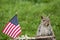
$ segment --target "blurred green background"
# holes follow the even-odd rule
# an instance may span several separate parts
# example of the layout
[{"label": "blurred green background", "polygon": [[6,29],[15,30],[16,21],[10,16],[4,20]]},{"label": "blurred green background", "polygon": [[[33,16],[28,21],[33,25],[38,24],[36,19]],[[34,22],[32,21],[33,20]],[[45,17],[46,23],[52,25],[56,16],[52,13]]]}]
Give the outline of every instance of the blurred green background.
[{"label": "blurred green background", "polygon": [[40,16],[43,15],[45,16],[46,14],[46,16],[50,14],[50,18],[51,24],[55,34],[57,40],[60,40],[60,0],[0,0],[0,40],[7,40],[8,39],[9,40],[10,38],[10,37],[2,33],[2,29],[3,30],[5,25],[7,24],[5,23],[9,23],[8,22],[16,13],[17,12],[18,12],[17,16],[18,14],[18,20],[20,25],[22,29],[22,34],[19,36],[24,35],[26,34],[31,37],[32,36],[36,36],[36,32],[41,20]]}]

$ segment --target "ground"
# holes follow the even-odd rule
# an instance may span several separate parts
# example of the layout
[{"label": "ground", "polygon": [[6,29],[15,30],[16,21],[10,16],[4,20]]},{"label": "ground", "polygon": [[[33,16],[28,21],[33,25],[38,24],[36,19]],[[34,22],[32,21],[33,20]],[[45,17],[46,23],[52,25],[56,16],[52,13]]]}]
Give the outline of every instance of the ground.
[{"label": "ground", "polygon": [[41,1],[43,2],[30,1],[24,0],[26,1],[22,0],[24,1],[18,0],[0,0],[0,36],[1,40],[8,39],[10,39],[10,37],[2,33],[2,31],[4,28],[7,22],[8,24],[9,21],[16,13],[17,12],[19,24],[20,24],[22,30],[22,34],[19,36],[27,34],[29,36],[36,36],[36,32],[41,20],[41,17],[40,19],[41,15],[42,15],[46,16],[50,14],[50,18],[51,24],[55,34],[57,40],[60,40],[60,7],[59,3],[60,5],[60,0],[55,0],[51,1],[53,0],[49,1]]}]

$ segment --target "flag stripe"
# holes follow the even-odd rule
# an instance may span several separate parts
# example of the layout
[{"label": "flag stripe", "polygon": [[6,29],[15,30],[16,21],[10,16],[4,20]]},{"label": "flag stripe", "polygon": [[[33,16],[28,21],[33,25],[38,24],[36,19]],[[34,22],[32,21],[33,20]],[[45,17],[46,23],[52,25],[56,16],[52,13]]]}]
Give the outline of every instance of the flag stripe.
[{"label": "flag stripe", "polygon": [[20,26],[18,25],[14,28],[13,29],[11,32],[10,35],[11,37],[12,35],[16,29],[17,28]]},{"label": "flag stripe", "polygon": [[5,32],[6,31],[8,27],[11,23],[9,22],[6,26],[4,30],[3,31],[4,34]]},{"label": "flag stripe", "polygon": [[14,38],[17,37],[17,36],[21,31],[22,30],[18,30],[14,37]]},{"label": "flag stripe", "polygon": [[10,28],[13,24],[10,24],[10,25],[7,29],[5,33],[7,34],[7,32],[8,32]]},{"label": "flag stripe", "polygon": [[9,36],[9,32],[14,25],[12,23],[12,25],[8,31],[7,33]]},{"label": "flag stripe", "polygon": [[20,30],[21,29],[17,30],[13,36],[14,38]]},{"label": "flag stripe", "polygon": [[5,29],[5,34],[8,34],[6,32],[9,26],[12,24],[10,22],[10,25],[9,24],[6,30]]},{"label": "flag stripe", "polygon": [[10,34],[12,30],[15,26],[14,24],[8,33],[8,36]]},{"label": "flag stripe", "polygon": [[21,34],[21,30],[20,29],[20,33],[16,35],[16,37],[20,34]]},{"label": "flag stripe", "polygon": [[[17,30],[16,29],[20,28],[18,26],[13,32],[12,34],[15,34],[13,33]],[[11,34],[11,36],[12,36],[12,35]]]},{"label": "flag stripe", "polygon": [[11,34],[13,30],[16,26],[14,26],[12,30],[9,34],[10,35]]},{"label": "flag stripe", "polygon": [[15,29],[17,30],[12,34],[12,37],[14,37],[14,36],[19,29],[20,31],[20,28]]}]

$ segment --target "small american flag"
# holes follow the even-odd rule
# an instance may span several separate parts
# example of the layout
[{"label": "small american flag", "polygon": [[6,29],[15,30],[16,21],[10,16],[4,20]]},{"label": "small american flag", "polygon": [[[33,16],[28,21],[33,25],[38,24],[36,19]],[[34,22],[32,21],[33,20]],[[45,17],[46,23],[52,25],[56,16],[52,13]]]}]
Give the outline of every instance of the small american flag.
[{"label": "small american flag", "polygon": [[16,14],[8,23],[3,31],[3,33],[7,34],[8,35],[13,38],[16,38],[21,32],[21,28],[18,23],[17,16]]}]

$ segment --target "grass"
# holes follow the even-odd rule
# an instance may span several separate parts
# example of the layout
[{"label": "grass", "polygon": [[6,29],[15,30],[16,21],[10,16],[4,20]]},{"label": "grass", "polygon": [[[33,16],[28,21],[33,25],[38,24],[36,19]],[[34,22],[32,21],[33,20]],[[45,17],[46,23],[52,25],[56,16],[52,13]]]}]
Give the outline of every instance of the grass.
[{"label": "grass", "polygon": [[5,25],[7,24],[5,23],[9,23],[8,22],[16,13],[17,12],[18,12],[17,16],[18,14],[18,20],[20,25],[22,29],[22,34],[20,35],[24,35],[27,34],[29,36],[35,36],[36,34],[37,29],[40,23],[41,18],[40,17],[41,15],[45,15],[43,16],[47,15],[46,16],[50,14],[50,18],[51,24],[53,28],[54,32],[56,36],[56,39],[59,40],[60,40],[60,4],[59,6],[60,2],[59,0],[55,1],[57,0],[53,1],[52,1],[48,3],[42,3],[44,2],[38,3],[34,3],[30,1],[26,1],[16,0],[0,0],[0,38],[1,40],[5,40],[8,39],[9,40],[10,38],[10,37],[2,33],[2,29],[3,30]]}]

